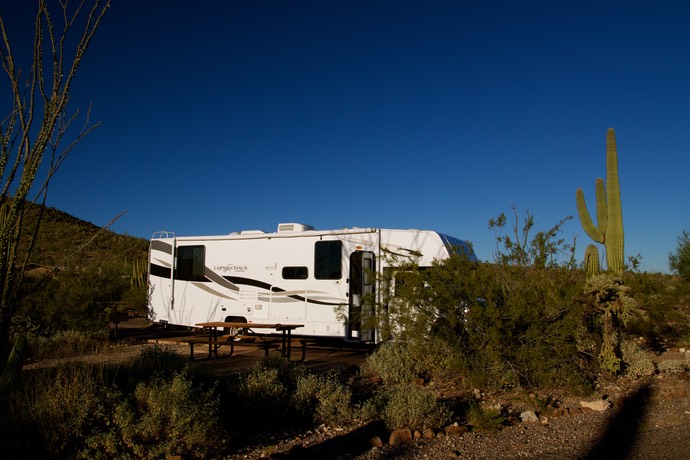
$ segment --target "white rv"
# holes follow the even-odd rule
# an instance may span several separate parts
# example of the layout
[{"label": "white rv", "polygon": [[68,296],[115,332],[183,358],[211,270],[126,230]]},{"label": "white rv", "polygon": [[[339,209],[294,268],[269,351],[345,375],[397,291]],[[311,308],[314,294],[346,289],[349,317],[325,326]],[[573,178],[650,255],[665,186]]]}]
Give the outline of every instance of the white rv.
[{"label": "white rv", "polygon": [[198,323],[216,321],[290,323],[305,324],[294,333],[303,336],[329,337],[362,342],[377,342],[376,331],[362,327],[361,318],[369,313],[361,298],[379,295],[376,285],[377,275],[389,267],[391,256],[416,262],[420,266],[431,266],[433,259],[447,259],[452,251],[458,251],[476,260],[471,247],[467,242],[432,231],[367,228],[353,228],[319,231],[308,225],[288,223],[279,225],[276,233],[253,230],[218,236],[176,237],[172,232],[158,232],[152,237],[149,253],[149,314],[151,320],[176,325],[193,326]]}]

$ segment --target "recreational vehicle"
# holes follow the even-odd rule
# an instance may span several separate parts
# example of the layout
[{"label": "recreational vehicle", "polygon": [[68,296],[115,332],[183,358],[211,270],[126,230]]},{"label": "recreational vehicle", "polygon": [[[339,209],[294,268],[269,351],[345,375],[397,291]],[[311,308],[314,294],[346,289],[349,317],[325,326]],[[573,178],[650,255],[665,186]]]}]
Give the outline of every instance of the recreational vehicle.
[{"label": "recreational vehicle", "polygon": [[243,231],[217,236],[177,237],[173,232],[158,232],[151,238],[149,254],[149,314],[152,321],[175,325],[191,326],[215,321],[251,323],[295,323],[304,325],[294,331],[296,335],[336,338],[351,341],[374,343],[379,340],[375,330],[367,327],[361,320],[368,312],[363,298],[374,298],[380,294],[376,286],[377,275],[391,268],[391,259],[413,261],[420,266],[430,266],[435,259],[447,259],[453,250],[477,260],[468,242],[432,231],[367,228],[350,228],[335,230],[317,230],[305,224],[287,223],[279,225],[276,232],[269,233],[257,230]]}]

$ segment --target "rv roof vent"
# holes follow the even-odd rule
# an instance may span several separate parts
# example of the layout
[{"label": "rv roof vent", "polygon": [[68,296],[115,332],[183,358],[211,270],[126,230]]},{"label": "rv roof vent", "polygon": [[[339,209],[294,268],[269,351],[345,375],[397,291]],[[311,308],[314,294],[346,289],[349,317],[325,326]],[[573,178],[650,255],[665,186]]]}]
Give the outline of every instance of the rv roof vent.
[{"label": "rv roof vent", "polygon": [[314,230],[314,227],[306,224],[294,223],[280,223],[278,226],[278,233],[289,232],[301,232],[310,230]]},{"label": "rv roof vent", "polygon": [[240,232],[240,235],[261,234],[264,234],[265,232],[261,230],[244,230]]}]

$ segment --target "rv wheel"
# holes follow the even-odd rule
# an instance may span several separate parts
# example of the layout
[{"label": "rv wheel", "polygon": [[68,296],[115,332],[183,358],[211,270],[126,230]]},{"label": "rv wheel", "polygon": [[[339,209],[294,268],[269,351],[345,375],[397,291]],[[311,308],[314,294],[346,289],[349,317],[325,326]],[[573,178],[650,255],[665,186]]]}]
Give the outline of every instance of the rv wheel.
[{"label": "rv wheel", "polygon": [[[242,336],[247,333],[247,328],[235,327],[225,328],[224,333],[232,337],[234,341],[238,342],[242,340]],[[247,323],[246,318],[240,317],[226,317],[225,322]]]}]

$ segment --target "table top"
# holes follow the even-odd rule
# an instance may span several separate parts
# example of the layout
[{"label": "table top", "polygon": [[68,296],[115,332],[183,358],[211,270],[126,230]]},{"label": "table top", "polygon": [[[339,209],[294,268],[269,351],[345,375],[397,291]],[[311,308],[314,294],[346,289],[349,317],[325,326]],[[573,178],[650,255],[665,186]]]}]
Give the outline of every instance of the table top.
[{"label": "table top", "polygon": [[214,328],[218,327],[225,328],[239,328],[256,329],[260,328],[267,329],[274,329],[279,331],[286,330],[292,330],[305,326],[301,324],[267,323],[257,323],[235,322],[230,322],[217,321],[213,322],[196,323],[196,326],[207,328]]}]

